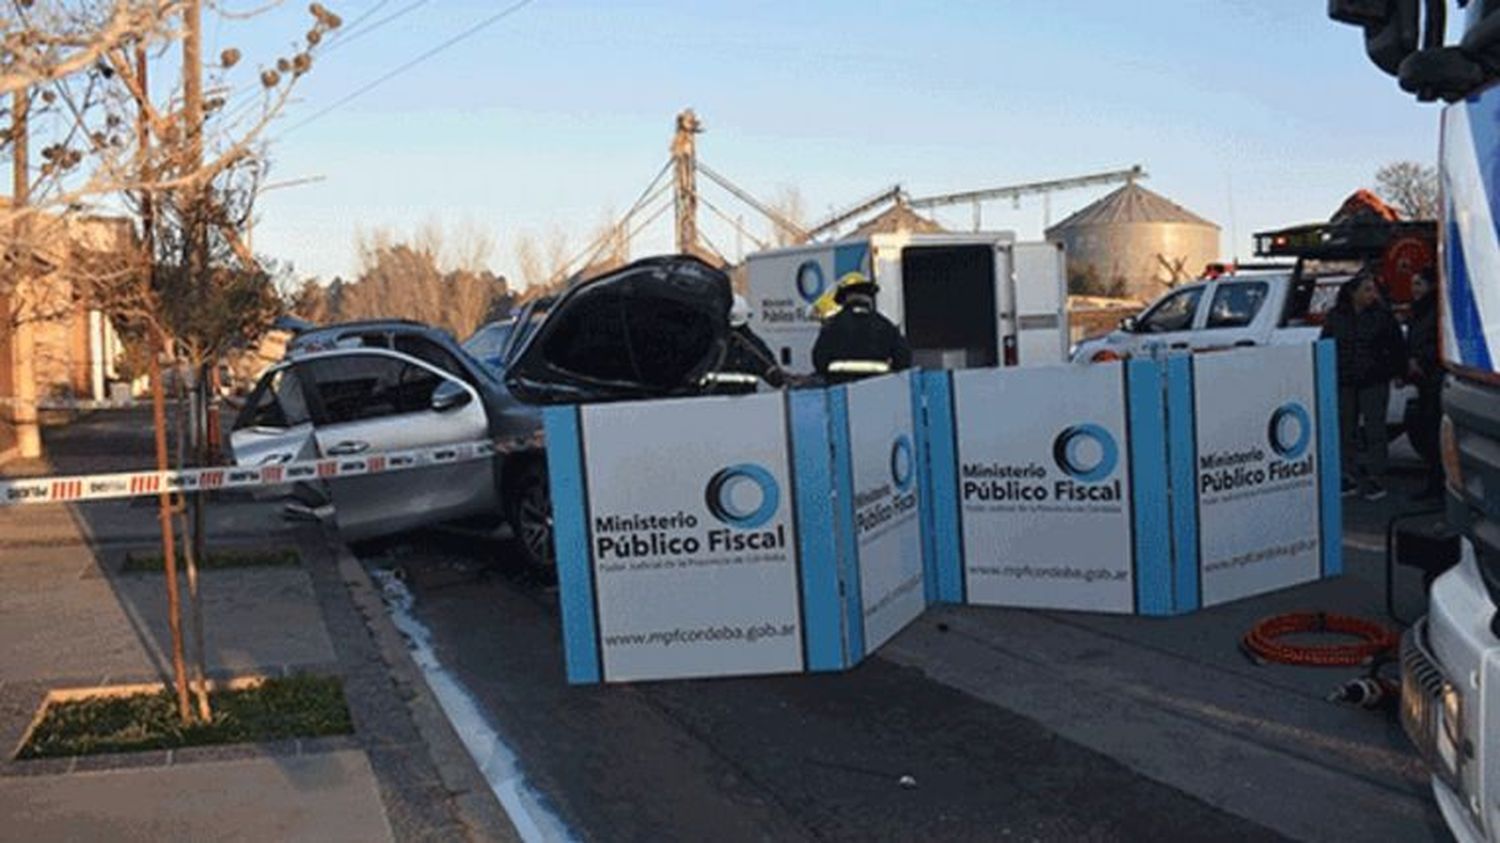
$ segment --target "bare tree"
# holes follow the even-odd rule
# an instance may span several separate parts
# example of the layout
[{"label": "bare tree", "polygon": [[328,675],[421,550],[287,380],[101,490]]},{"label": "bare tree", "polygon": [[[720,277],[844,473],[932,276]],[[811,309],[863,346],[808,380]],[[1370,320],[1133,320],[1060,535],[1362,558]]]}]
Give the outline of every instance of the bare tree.
[{"label": "bare tree", "polygon": [[[156,413],[158,469],[167,468],[162,388],[155,351],[172,349],[197,376],[196,420],[209,419],[204,385],[220,354],[263,330],[278,306],[273,282],[241,240],[266,168],[262,131],[286,103],[297,81],[311,69],[316,48],[342,21],[319,3],[310,4],[311,26],[289,53],[262,65],[248,83],[236,89],[228,75],[244,58],[237,48],[223,50],[206,89],[230,92],[204,96],[200,0],[53,0],[38,7],[30,0],[12,0],[0,17],[0,90],[12,99],[0,147],[11,159],[17,182],[16,198],[0,209],[0,245],[12,271],[0,273],[0,297],[31,303],[48,300],[48,290],[35,282],[40,270],[56,266],[49,253],[71,249],[70,226],[94,208],[133,207],[142,221],[134,249],[118,243],[98,260],[79,261],[60,301],[65,308],[93,307],[105,311],[124,334],[148,345]],[[175,680],[181,718],[190,719],[178,604],[175,551],[167,493],[160,502]],[[197,638],[199,717],[210,718],[203,667],[203,645],[194,560],[203,547],[201,496],[192,496],[193,517],[182,525]],[[181,86],[152,85],[145,68],[181,40]],[[196,425],[194,448],[204,458],[211,429]],[[47,318],[40,308],[27,306],[18,314],[22,320]],[[39,149],[40,165],[31,168],[29,149]],[[50,119],[33,120],[33,104]],[[19,356],[35,353],[23,342]]]},{"label": "bare tree", "polygon": [[[800,229],[805,229],[807,225],[807,212],[805,200],[800,190],[795,186],[783,185],[768,205],[781,218],[796,225]],[[773,221],[769,239],[778,247],[790,246],[802,242],[802,233],[779,224]]]},{"label": "bare tree", "polygon": [[564,282],[570,259],[567,234],[560,228],[555,226],[541,237],[529,232],[518,235],[514,241],[513,254],[517,277],[521,284],[521,295],[529,297],[542,294],[558,287]]},{"label": "bare tree", "polygon": [[471,224],[462,224],[451,231],[434,221],[425,223],[405,239],[384,228],[356,231],[356,249],[361,267],[354,282],[339,282],[326,288],[304,285],[292,303],[298,314],[316,321],[373,318],[408,318],[439,326],[461,338],[473,332],[491,312],[497,299],[507,295],[506,282],[483,266],[493,242],[485,231]]},{"label": "bare tree", "polygon": [[1396,207],[1408,220],[1436,220],[1439,214],[1439,186],[1436,168],[1411,161],[1399,161],[1382,166],[1375,175],[1377,192],[1382,199]]}]

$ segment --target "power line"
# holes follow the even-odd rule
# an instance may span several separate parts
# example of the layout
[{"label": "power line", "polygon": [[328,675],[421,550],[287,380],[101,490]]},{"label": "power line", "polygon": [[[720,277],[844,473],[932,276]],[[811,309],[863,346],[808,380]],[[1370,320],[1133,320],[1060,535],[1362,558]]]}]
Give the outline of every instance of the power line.
[{"label": "power line", "polygon": [[282,133],[282,137],[326,115],[432,57],[531,5],[536,0],[521,0],[488,17],[391,70],[295,124]]},{"label": "power line", "polygon": [[344,35],[337,40],[346,40],[357,34],[358,26],[372,16],[391,1],[389,0],[378,0],[377,3],[349,23]]},{"label": "power line", "polygon": [[392,22],[427,4],[430,0],[417,0],[368,25],[363,29],[357,29],[361,23],[387,4],[391,0],[381,0],[375,6],[353,22],[345,33],[331,42],[325,54],[338,49],[382,28]]}]

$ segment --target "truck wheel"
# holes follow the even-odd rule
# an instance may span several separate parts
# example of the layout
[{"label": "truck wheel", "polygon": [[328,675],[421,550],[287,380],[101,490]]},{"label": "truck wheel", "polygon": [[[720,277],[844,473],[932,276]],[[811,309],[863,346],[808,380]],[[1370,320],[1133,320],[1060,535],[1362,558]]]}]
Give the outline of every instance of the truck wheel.
[{"label": "truck wheel", "polygon": [[530,461],[519,467],[519,475],[511,485],[508,497],[508,518],[528,564],[536,569],[552,572],[556,564],[553,536],[553,516],[548,481],[544,464],[538,461]]}]

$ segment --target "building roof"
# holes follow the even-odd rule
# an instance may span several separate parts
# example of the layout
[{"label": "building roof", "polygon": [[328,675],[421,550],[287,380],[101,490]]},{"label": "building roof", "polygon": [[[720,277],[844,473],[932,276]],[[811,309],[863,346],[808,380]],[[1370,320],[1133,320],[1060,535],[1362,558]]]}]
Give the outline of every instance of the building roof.
[{"label": "building roof", "polygon": [[927,233],[940,233],[946,230],[934,220],[916,213],[905,202],[898,202],[885,211],[861,224],[842,239],[859,239],[875,234],[902,232]]},{"label": "building roof", "polygon": [[1160,195],[1146,189],[1132,181],[1068,217],[1047,230],[1048,237],[1054,232],[1086,226],[1140,223],[1182,223],[1219,229],[1218,225],[1197,215]]}]

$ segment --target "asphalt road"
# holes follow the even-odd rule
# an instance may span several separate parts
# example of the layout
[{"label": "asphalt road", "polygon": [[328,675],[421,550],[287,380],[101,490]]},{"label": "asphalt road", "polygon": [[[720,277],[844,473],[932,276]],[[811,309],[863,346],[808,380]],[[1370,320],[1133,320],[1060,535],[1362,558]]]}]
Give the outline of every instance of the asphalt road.
[{"label": "asphalt road", "polygon": [[505,541],[429,530],[358,550],[368,566],[401,569],[439,658],[478,702],[493,726],[518,754],[525,777],[577,838],[587,840],[1274,840],[1278,834],[1147,777],[1008,708],[992,704],[877,656],[847,674],[572,688],[565,684],[555,592],[507,562],[517,554]]}]

